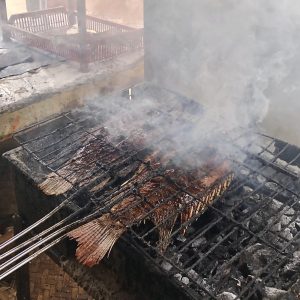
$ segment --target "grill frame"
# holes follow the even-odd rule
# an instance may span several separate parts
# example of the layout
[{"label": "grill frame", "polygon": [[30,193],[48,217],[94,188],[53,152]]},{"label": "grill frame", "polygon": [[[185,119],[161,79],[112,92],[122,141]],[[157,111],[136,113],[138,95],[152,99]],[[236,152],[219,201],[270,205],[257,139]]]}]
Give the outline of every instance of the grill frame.
[{"label": "grill frame", "polygon": [[[284,167],[279,164],[278,161],[282,154],[293,146],[284,142],[282,147],[269,161],[262,155],[273,151],[269,150],[276,144],[277,139],[264,135],[259,134],[270,142],[262,147],[260,155],[256,156],[252,153],[249,152],[248,148],[239,149],[246,153],[247,157],[254,158],[262,164],[258,167],[254,167],[246,164],[244,165],[237,161],[236,164],[245,168],[252,173],[263,176],[268,182],[272,182],[280,187],[285,192],[297,198],[295,199],[292,200],[293,206],[297,206],[297,199],[299,200],[299,190],[294,192],[294,186],[292,189],[288,188],[281,183],[273,176],[269,176],[263,173],[263,170],[270,168],[294,181],[299,183],[299,175],[297,175],[290,169],[290,165],[287,163]],[[123,241],[130,244],[141,253],[156,265],[161,268],[160,264],[163,261],[170,263],[178,274],[184,274],[190,281],[190,285],[195,284],[199,287],[199,291],[193,290],[190,286],[186,286],[181,282],[174,278],[174,271],[171,272],[166,276],[172,279],[170,280],[181,289],[183,288],[184,294],[188,293],[188,297],[196,299],[201,295],[201,290],[209,297],[216,299],[217,295],[208,290],[204,285],[200,284],[189,275],[188,272],[192,268],[182,268],[178,262],[174,262],[174,258],[170,259],[167,255],[155,253],[153,258],[153,248],[148,241],[143,241],[143,243],[148,246],[144,249],[138,241],[141,237],[134,228],[130,227],[129,230],[131,234],[127,234],[123,237]],[[219,208],[217,204],[210,205],[210,210],[216,213],[222,219],[226,219],[229,223],[233,224],[233,228],[238,228],[251,236],[252,245],[254,245],[258,242],[267,247],[274,248],[274,246],[264,239],[263,235],[252,232],[245,225],[245,219],[243,222],[239,222],[233,217],[229,215],[230,211],[226,211],[226,213]],[[50,121],[45,121],[45,122],[35,125],[16,135],[16,138],[19,142],[22,148],[29,153],[29,155],[43,165],[43,162],[30,151],[26,146],[27,142],[22,141],[17,137],[27,131],[32,132],[32,130],[38,126],[42,126]],[[234,183],[237,186],[232,186],[226,194],[218,199],[218,203],[224,201],[224,198],[244,186],[244,184],[238,181]],[[216,243],[215,249],[211,249],[210,252],[214,251],[217,247],[227,240],[229,236],[225,235],[226,236]],[[258,191],[265,187],[265,182],[263,182],[251,192],[253,195]],[[250,289],[254,292],[258,289],[258,285],[253,277],[248,285],[254,284],[254,288]],[[202,230],[198,230],[202,235],[216,224],[210,224]],[[244,297],[243,299],[248,299],[251,295],[248,294],[245,298],[245,292],[242,290],[239,297]],[[273,195],[271,194],[270,199],[275,199],[279,193],[273,190]],[[232,210],[236,209],[244,199],[241,199],[232,209]],[[247,174],[243,181],[253,181]],[[63,117],[71,121],[70,116],[67,112]],[[258,210],[252,212],[248,219],[253,217],[257,212]],[[285,247],[289,247],[291,243],[290,241],[286,241]],[[292,161],[299,157],[300,150],[297,155],[290,160]],[[291,208],[290,204],[285,206],[282,202],[282,206],[288,209]],[[103,211],[103,213],[108,212],[110,208],[106,207]],[[259,209],[264,208],[264,203],[260,203]],[[293,239],[298,239],[300,233],[297,233]],[[281,249],[282,253],[278,252],[280,255],[284,254],[285,249]],[[74,210],[78,209],[78,207],[74,206],[70,209]],[[286,257],[288,258],[292,253],[291,251]],[[273,235],[277,238],[281,238],[276,234]],[[200,216],[194,216],[194,219],[198,218]],[[278,270],[275,267],[273,273]],[[276,258],[275,258],[270,262],[273,263]],[[190,100],[185,98],[185,102]],[[58,120],[61,116],[56,116]],[[70,195],[64,195],[63,197],[67,197]],[[189,220],[190,223],[195,220]],[[268,228],[264,228],[264,230],[269,230]],[[187,243],[191,243],[190,239]],[[286,225],[286,229],[289,225],[289,224]],[[52,169],[49,171],[56,171]],[[189,247],[186,245],[182,247]]]}]

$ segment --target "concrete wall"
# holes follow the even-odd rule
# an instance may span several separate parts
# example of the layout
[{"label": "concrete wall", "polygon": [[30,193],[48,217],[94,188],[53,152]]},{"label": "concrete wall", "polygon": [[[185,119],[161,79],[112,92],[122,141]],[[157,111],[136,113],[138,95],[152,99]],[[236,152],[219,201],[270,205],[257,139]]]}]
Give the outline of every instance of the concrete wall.
[{"label": "concrete wall", "polygon": [[87,13],[95,16],[100,17],[107,19],[115,20],[117,22],[126,24],[134,26],[143,26],[143,0],[104,0],[98,1],[90,0],[86,0]]},{"label": "concrete wall", "polygon": [[8,17],[13,14],[21,13],[26,12],[26,0],[6,0],[7,7]]}]

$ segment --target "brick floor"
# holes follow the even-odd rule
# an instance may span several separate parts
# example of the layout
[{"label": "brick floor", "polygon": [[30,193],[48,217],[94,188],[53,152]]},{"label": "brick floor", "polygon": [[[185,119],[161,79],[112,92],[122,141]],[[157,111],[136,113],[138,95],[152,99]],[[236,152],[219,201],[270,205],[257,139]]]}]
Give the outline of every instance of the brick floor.
[{"label": "brick floor", "polygon": [[69,300],[92,300],[81,287],[78,286],[75,281],[58,266],[47,256],[47,255],[43,254],[30,263],[30,278],[31,282],[30,284],[31,294],[32,300],[46,300],[50,299]]},{"label": "brick floor", "polygon": [[[30,276],[30,280],[31,300],[92,300],[93,298],[88,296],[86,292],[82,288],[78,286],[76,282],[57,265],[45,254],[42,254],[29,264]],[[15,292],[12,282],[10,285],[0,282],[0,300],[15,300],[16,298]],[[12,230],[8,230],[5,235],[0,236],[0,243],[6,240],[12,236]]]}]

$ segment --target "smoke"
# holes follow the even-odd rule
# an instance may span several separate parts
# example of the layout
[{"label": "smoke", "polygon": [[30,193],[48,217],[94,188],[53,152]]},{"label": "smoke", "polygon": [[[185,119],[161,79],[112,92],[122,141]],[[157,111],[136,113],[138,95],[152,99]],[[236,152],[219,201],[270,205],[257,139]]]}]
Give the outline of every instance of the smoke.
[{"label": "smoke", "polygon": [[[285,105],[292,93],[300,87],[295,79],[290,83],[291,76],[295,74],[295,65],[300,58],[298,35],[300,31],[300,4],[294,0],[241,0],[208,0],[164,1],[153,0],[145,2],[145,64],[146,78],[155,84],[191,97],[205,106],[204,112],[195,111],[192,103],[178,108],[167,94],[152,94],[137,88],[133,103],[129,105],[122,103],[122,109],[114,107],[111,117],[115,132],[122,131],[124,135],[130,136],[134,129],[141,128],[146,121],[160,128],[161,136],[172,136],[173,147],[184,157],[192,147],[201,150],[210,145],[226,156],[234,156],[239,160],[245,159],[240,151],[229,142],[225,143],[223,137],[229,132],[238,134],[262,122],[267,114],[270,104],[278,97],[276,91],[283,90],[286,96],[280,104]],[[193,119],[194,126],[190,127],[185,123],[168,120],[168,113],[173,105],[184,115],[186,109],[190,110],[187,118]],[[253,142],[253,136],[246,135],[240,142],[245,147]],[[156,105],[160,106],[157,118],[149,117],[149,111],[155,110]],[[120,103],[125,100],[111,100],[104,104],[110,106],[113,101]],[[151,147],[153,142],[150,137],[147,142]],[[159,149],[168,151],[169,147],[163,148]],[[294,108],[299,108],[299,101]]]},{"label": "smoke", "polygon": [[270,100],[274,95],[270,89],[271,86],[286,86],[290,70],[299,54],[299,42],[297,37],[299,33],[300,5],[298,1],[292,0],[281,1],[275,0],[219,0],[215,1],[203,0],[171,1],[154,1],[146,1],[145,11],[149,10],[149,16],[145,16],[146,35],[149,32],[149,37],[146,36],[146,53],[149,59],[146,64],[149,70],[147,74],[148,78],[155,82],[180,91],[203,103],[217,115],[222,115],[226,120],[225,125],[246,126],[254,122],[261,122],[265,117],[269,106]]},{"label": "smoke", "polygon": [[105,19],[109,19],[121,22],[121,23],[140,27],[143,22],[143,0],[103,0],[99,1],[87,0],[86,2],[88,14]]}]

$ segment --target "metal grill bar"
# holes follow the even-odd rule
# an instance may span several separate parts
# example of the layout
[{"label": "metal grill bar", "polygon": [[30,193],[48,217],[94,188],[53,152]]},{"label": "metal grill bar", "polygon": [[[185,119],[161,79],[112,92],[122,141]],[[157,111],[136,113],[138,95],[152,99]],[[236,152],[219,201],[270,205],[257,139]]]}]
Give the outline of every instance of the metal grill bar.
[{"label": "metal grill bar", "polygon": [[[217,135],[219,144],[230,145],[240,153],[237,157],[222,152],[222,159],[230,161],[236,177],[228,190],[209,205],[206,215],[202,217],[200,211],[181,224],[177,221],[170,235],[172,242],[167,252],[161,253],[157,240],[153,237],[159,228],[184,211],[190,205],[188,201],[177,207],[154,225],[138,225],[142,220],[149,219],[159,209],[170,203],[180,195],[187,195],[195,202],[202,203],[206,192],[194,193],[189,190],[196,180],[191,182],[186,186],[182,186],[179,179],[174,175],[167,173],[168,165],[161,165],[157,170],[144,160],[149,150],[147,145],[140,145],[136,148],[128,147],[132,141],[123,136],[111,143],[111,151],[118,151],[117,159],[96,165],[97,161],[105,160],[109,155],[108,151],[90,160],[95,165],[90,172],[91,180],[85,182],[86,177],[82,177],[78,184],[72,183],[70,173],[62,174],[60,170],[72,164],[68,159],[94,141],[100,141],[105,137],[108,144],[112,141],[109,134],[100,135],[101,127],[114,125],[104,118],[103,125],[96,127],[97,116],[86,118],[85,114],[64,114],[53,121],[63,124],[61,128],[52,127],[45,123],[39,126],[37,133],[33,127],[17,136],[27,154],[51,172],[72,184],[73,188],[62,196],[76,206],[76,197],[67,197],[79,193],[84,186],[91,205],[81,219],[68,218],[40,235],[44,237],[51,232],[49,240],[60,241],[70,229],[108,214],[113,222],[119,222],[131,232],[125,238],[160,267],[163,260],[171,265],[171,271],[165,271],[175,283],[180,284],[174,277],[176,272],[185,276],[189,279],[188,287],[198,293],[199,297],[205,295],[217,300],[218,292],[226,291],[226,281],[222,280],[222,269],[230,268],[229,278],[233,278],[241,272],[235,265],[239,266],[242,262],[243,257],[251,247],[259,243],[262,248],[275,253],[251,280],[242,279],[240,290],[233,286],[236,295],[242,299],[250,299],[259,287],[256,281],[261,278],[264,285],[273,280],[275,272],[281,272],[282,268],[297,250],[298,232],[291,237],[282,234],[300,220],[299,189],[299,175],[293,164],[300,157],[300,152],[283,163],[279,160],[292,146],[284,142],[280,149],[276,150],[276,139],[265,135],[253,134],[244,141],[245,133],[235,132]],[[132,133],[129,129],[127,133],[134,141],[146,134],[153,136],[153,148],[161,146],[168,147],[176,133],[167,134],[166,136],[156,135],[155,128]],[[125,168],[136,164],[145,166],[147,171],[145,176],[140,180],[130,177],[116,184],[115,177]],[[180,118],[170,110],[165,114],[163,105],[155,111],[167,118],[162,125],[175,118],[180,124],[181,120],[189,129],[193,124],[194,118],[184,115]],[[159,202],[153,203],[148,199],[167,185],[174,186],[174,192]],[[159,176],[164,180],[154,188],[145,196],[140,192],[144,185]],[[199,154],[197,147],[190,146],[188,150],[189,158],[185,164],[186,168],[191,167]],[[135,210],[143,211],[140,218],[124,222],[121,217]],[[136,200],[117,212],[111,210],[133,194]],[[279,231],[274,230],[275,226],[284,216],[286,220]],[[161,118],[154,115],[151,120],[144,120],[151,125],[156,123]],[[53,146],[66,149],[57,156]],[[190,231],[182,240],[182,229],[188,227]],[[54,135],[53,144],[44,146],[43,141],[50,140]],[[85,145],[78,145],[87,135],[90,139]],[[178,98],[172,94],[175,103],[187,100]],[[95,187],[108,179],[100,191]],[[198,280],[192,277],[190,271],[197,272]],[[197,246],[192,246],[200,239],[206,240]],[[232,252],[219,253],[221,247]],[[46,238],[40,244],[47,248]],[[86,159],[88,153],[82,153],[81,158]],[[42,133],[43,125],[50,128]],[[217,180],[211,189],[219,185]],[[84,211],[78,207],[79,214]],[[268,277],[262,274],[267,271]],[[279,257],[283,261],[278,263]]]}]

